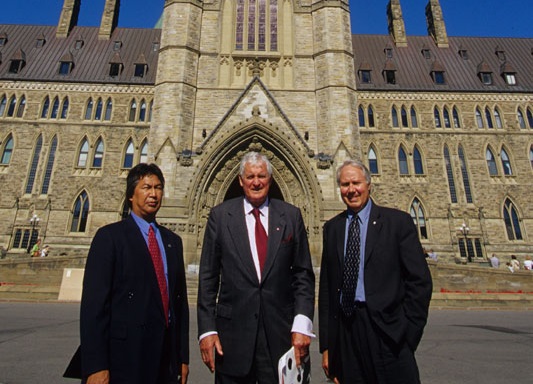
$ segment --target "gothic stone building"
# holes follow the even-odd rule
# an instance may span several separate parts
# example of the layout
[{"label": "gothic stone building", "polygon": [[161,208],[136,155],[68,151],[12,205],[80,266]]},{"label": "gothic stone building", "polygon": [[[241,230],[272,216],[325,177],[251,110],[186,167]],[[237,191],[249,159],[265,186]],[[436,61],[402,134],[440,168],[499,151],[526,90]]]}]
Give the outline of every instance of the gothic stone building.
[{"label": "gothic stone building", "polygon": [[347,158],[359,158],[367,163],[373,175],[373,197],[377,203],[411,212],[424,246],[435,250],[442,261],[483,262],[492,252],[504,258],[533,253],[533,200],[530,196],[533,178],[533,38],[448,37],[439,1],[429,0],[426,9],[428,36],[406,36],[400,1],[391,0],[387,8],[389,35],[351,35],[349,4],[346,0],[166,0],[159,29],[126,29],[117,26],[120,0],[106,0],[100,27],[77,26],[81,0],[65,0],[57,26],[0,25],[0,236],[0,243],[14,257],[23,256],[38,236],[53,247],[52,255],[85,254],[96,229],[127,214],[125,176],[134,163],[146,161],[159,163],[166,177],[165,200],[158,219],[183,237],[187,262],[197,264],[208,212],[213,206],[240,193],[237,178],[239,159],[244,152],[255,149],[269,156],[275,168],[272,194],[302,208],[315,264],[320,260],[322,224],[343,208],[336,183],[336,167]]}]

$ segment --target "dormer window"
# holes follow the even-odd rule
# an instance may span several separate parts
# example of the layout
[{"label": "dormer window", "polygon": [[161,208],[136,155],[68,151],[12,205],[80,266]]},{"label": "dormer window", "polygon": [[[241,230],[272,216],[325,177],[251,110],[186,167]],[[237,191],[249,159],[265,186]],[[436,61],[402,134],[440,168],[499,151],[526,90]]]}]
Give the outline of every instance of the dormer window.
[{"label": "dormer window", "polygon": [[446,83],[445,76],[445,70],[441,63],[438,60],[434,61],[431,67],[431,75],[433,80],[435,84],[440,85],[442,85]]},{"label": "dormer window", "polygon": [[460,49],[459,52],[460,57],[464,60],[468,60],[469,58],[468,51],[465,49]]},{"label": "dormer window", "polygon": [[25,64],[26,63],[22,60],[18,59],[12,59],[11,62],[9,69],[9,73],[16,74],[18,74],[23,68]]},{"label": "dormer window", "polygon": [[160,47],[160,43],[156,41],[152,43],[152,51],[154,52],[158,52]]},{"label": "dormer window", "polygon": [[145,64],[135,64],[134,75],[134,77],[138,77],[142,78],[146,75],[147,69],[147,65]]},{"label": "dormer window", "polygon": [[505,61],[506,59],[505,51],[501,49],[498,47],[496,47],[495,52],[500,61]]},{"label": "dormer window", "polygon": [[510,63],[506,62],[501,66],[501,71],[500,71],[507,85],[516,85],[516,72],[514,68]]},{"label": "dormer window", "polygon": [[7,41],[7,37],[6,33],[1,33],[0,36],[0,47],[2,47],[6,45]]},{"label": "dormer window", "polygon": [[387,84],[396,84],[395,71],[393,70],[384,70],[384,77]]},{"label": "dormer window", "polygon": [[391,59],[393,56],[393,52],[392,48],[385,48],[385,54],[387,59]]},{"label": "dormer window", "polygon": [[80,50],[83,46],[84,45],[84,41],[80,39],[76,40],[75,44],[75,48],[76,50]]},{"label": "dormer window", "polygon": [[38,38],[36,42],[36,48],[42,48],[44,45],[46,41],[44,36],[42,36]]},{"label": "dormer window", "polygon": [[504,78],[507,84],[510,85],[516,85],[516,77],[514,73],[504,73]]},{"label": "dormer window", "polygon": [[73,68],[73,57],[70,53],[66,53],[60,60],[59,69],[58,73],[61,75],[66,75],[70,74]]},{"label": "dormer window", "polygon": [[110,66],[109,76],[114,77],[116,77],[120,75],[121,69],[121,64],[117,63],[111,63]]},{"label": "dormer window", "polygon": [[479,74],[481,80],[483,84],[488,85],[492,85],[493,83],[492,77],[492,73],[488,72],[483,72]]},{"label": "dormer window", "polygon": [[115,41],[113,44],[113,50],[116,51],[120,50],[122,46],[122,42],[120,41]]},{"label": "dormer window", "polygon": [[360,70],[360,75],[361,83],[367,84],[371,83],[371,71],[369,70]]},{"label": "dormer window", "polygon": [[431,51],[429,49],[425,48],[423,49],[422,50],[422,55],[423,55],[425,59],[431,59]]}]

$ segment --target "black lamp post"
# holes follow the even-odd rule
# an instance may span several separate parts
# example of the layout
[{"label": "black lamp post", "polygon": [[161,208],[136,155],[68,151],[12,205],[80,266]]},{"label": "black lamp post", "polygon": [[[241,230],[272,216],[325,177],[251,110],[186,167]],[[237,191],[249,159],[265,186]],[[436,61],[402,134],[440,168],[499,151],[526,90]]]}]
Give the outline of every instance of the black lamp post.
[{"label": "black lamp post", "polygon": [[470,229],[466,224],[464,221],[459,229],[459,230],[462,234],[464,238],[465,250],[467,257],[468,262],[472,262],[472,258],[470,253],[468,249],[468,244],[467,239]]},{"label": "black lamp post", "polygon": [[[40,219],[37,214],[34,213],[30,219],[29,219],[31,226],[31,230],[30,239],[28,243],[28,245],[27,252],[30,253],[31,249],[32,248],[34,244],[32,241],[34,238],[35,229],[38,224],[40,220]],[[37,238],[34,240],[36,241],[38,237],[37,235]]]}]

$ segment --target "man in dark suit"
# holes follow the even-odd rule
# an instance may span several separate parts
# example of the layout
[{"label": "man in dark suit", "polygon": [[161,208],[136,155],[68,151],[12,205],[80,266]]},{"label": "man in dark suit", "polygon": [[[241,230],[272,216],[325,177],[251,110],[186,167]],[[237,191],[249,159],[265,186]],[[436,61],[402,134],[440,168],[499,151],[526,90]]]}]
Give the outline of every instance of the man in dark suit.
[{"label": "man in dark suit", "polygon": [[239,180],[245,196],[224,202],[211,210],[206,228],[200,265],[198,297],[198,324],[201,354],[204,362],[210,370],[215,372],[215,382],[221,384],[278,383],[277,366],[279,358],[294,345],[298,366],[307,357],[312,336],[312,322],[314,310],[314,278],[305,226],[299,209],[283,201],[267,198],[272,178],[272,167],[266,156],[251,151],[241,160]]},{"label": "man in dark suit", "polygon": [[98,230],[92,242],[86,264],[83,286],[80,319],[82,376],[88,384],[163,384],[178,383],[178,376],[184,384],[188,375],[188,329],[189,323],[182,241],[176,234],[156,223],[155,219],[163,198],[164,178],[159,168],[154,164],[139,164],[130,170],[127,179],[127,189],[126,194],[131,210],[130,216],[122,221],[108,225]]},{"label": "man in dark suit", "polygon": [[325,223],[319,290],[319,327],[320,351],[323,355],[322,365],[327,376],[342,384],[364,383],[369,384],[396,383],[411,384],[420,383],[419,375],[414,353],[420,341],[427,318],[432,289],[431,277],[413,220],[406,212],[378,206],[370,200],[371,179],[369,171],[361,162],[349,160],[343,163],[337,171],[337,179],[342,199],[348,209]]}]

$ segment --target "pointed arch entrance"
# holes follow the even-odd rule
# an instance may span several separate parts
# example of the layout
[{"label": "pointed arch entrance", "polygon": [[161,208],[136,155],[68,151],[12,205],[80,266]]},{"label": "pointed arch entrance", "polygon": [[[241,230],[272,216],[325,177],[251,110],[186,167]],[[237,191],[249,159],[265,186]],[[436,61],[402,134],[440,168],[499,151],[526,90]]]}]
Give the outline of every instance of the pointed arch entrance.
[{"label": "pointed arch entrance", "polygon": [[308,231],[310,246],[313,258],[318,260],[321,241],[319,237],[320,221],[320,208],[319,203],[322,199],[318,182],[311,162],[308,153],[289,142],[279,131],[252,122],[246,127],[242,127],[233,131],[231,136],[223,140],[214,141],[212,146],[206,146],[199,163],[190,192],[190,217],[191,223],[196,222],[198,227],[194,249],[198,258],[201,250],[205,225],[211,208],[230,198],[242,195],[242,190],[238,181],[239,164],[243,155],[250,151],[257,151],[267,156],[272,164],[273,172],[273,183],[270,196],[283,200],[300,208]]}]

